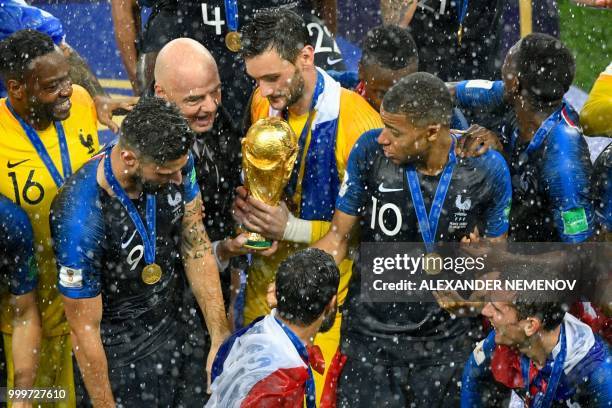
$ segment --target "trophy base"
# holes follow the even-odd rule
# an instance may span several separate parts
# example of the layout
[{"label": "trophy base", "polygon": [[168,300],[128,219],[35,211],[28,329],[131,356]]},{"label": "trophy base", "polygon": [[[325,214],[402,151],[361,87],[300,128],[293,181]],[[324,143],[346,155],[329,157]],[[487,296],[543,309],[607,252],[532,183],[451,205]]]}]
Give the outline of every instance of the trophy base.
[{"label": "trophy base", "polygon": [[266,241],[261,241],[247,240],[247,241],[243,246],[246,248],[257,250],[263,250],[268,249],[272,246],[272,242],[270,241],[264,240]]},{"label": "trophy base", "polygon": [[263,236],[257,233],[250,232],[248,235],[247,240],[243,247],[250,249],[259,250],[264,250],[269,249],[272,245],[272,241],[268,240]]}]

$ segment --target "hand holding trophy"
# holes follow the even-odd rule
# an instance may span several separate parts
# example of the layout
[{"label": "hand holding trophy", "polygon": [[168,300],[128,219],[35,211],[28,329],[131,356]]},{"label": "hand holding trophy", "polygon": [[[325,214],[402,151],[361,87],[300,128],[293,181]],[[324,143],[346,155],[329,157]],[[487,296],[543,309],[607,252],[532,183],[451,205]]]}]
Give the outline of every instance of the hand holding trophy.
[{"label": "hand holding trophy", "polygon": [[[279,205],[284,189],[291,175],[298,153],[298,142],[297,137],[287,122],[277,117],[272,117],[259,120],[251,126],[242,142],[242,163],[245,179],[245,187],[253,197],[271,206]],[[260,234],[251,232],[244,247],[259,250],[271,248],[272,242]]]}]

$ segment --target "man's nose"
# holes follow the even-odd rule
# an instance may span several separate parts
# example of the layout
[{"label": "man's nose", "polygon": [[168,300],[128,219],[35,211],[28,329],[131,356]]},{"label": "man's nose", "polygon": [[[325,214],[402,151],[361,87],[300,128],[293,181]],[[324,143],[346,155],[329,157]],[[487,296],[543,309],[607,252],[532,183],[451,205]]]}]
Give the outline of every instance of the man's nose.
[{"label": "man's nose", "polygon": [[377,142],[381,145],[388,145],[389,143],[389,141],[387,137],[386,131],[384,128],[379,135],[377,139]]},{"label": "man's nose", "polygon": [[267,97],[274,94],[274,88],[270,86],[263,86],[263,85],[259,88],[261,89],[261,93],[263,97]]},{"label": "man's nose", "polygon": [[208,113],[216,111],[219,103],[214,96],[210,95],[208,95],[204,100],[203,104],[202,104],[201,108],[203,111]]},{"label": "man's nose", "polygon": [[181,185],[183,176],[182,177],[182,172],[179,170],[171,175],[170,180],[173,183],[177,185]]}]

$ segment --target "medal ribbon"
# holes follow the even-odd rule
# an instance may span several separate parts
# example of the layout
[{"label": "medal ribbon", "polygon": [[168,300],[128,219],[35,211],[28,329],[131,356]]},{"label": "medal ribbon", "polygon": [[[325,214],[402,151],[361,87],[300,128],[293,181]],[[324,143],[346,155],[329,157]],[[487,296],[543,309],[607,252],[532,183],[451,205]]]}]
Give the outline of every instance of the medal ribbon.
[{"label": "medal ribbon", "polygon": [[409,189],[421,232],[422,237],[428,253],[433,252],[435,240],[435,236],[442,208],[450,183],[456,162],[455,147],[455,137],[451,135],[452,141],[449,152],[448,160],[441,175],[434,197],[430,211],[428,216],[419,181],[418,175],[415,167],[411,164],[407,165],[406,169],[406,173]]},{"label": "medal ribbon", "polygon": [[[308,118],[303,128],[298,141],[298,155],[289,180],[285,189],[286,196],[290,198],[296,193],[297,183],[302,161],[305,155],[304,151],[306,143],[307,136],[310,130],[315,114],[315,107],[318,99],[324,89],[324,79],[321,73],[317,71],[317,81],[310,108]],[[283,110],[283,119],[288,122],[288,109]]]},{"label": "medal ribbon", "polygon": [[463,32],[463,23],[465,19],[467,13],[469,0],[456,0],[457,2],[457,12],[458,16],[459,28],[457,32],[458,40],[459,45],[461,45]]},{"label": "medal ribbon", "polygon": [[[558,124],[563,118],[564,111],[567,117],[567,112],[568,106],[566,101],[563,101],[562,106],[550,115],[541,125],[530,142],[525,151],[528,156],[539,148],[552,128]],[[511,148],[514,150],[518,137],[518,129],[517,129],[512,133]]]},{"label": "medal ribbon", "polygon": [[70,159],[65,133],[62,125],[60,121],[54,121],[54,123],[58,137],[63,171],[63,177],[58,170],[39,136],[34,128],[31,126],[15,112],[7,97],[6,102],[7,108],[20,124],[37,153],[43,163],[52,177],[55,183],[58,188],[62,186],[65,179],[69,178],[72,174]]},{"label": "medal ribbon", "polygon": [[310,368],[309,357],[308,352],[305,346],[302,342],[285,324],[275,317],[276,322],[279,324],[285,333],[289,338],[296,350],[302,359],[306,364],[308,368],[309,377],[306,383],[306,408],[316,408],[316,396],[314,379],[311,367]]},{"label": "medal ribbon", "polygon": [[[562,373],[567,351],[566,338],[565,334],[564,323],[562,323],[560,333],[561,348],[553,362],[552,369],[546,388],[545,394],[540,391],[534,396],[532,401],[529,405],[530,408],[550,408],[551,406],[559,384]],[[531,360],[527,356],[522,356],[521,361],[522,374],[526,392],[527,398],[530,399],[530,389],[531,383],[529,379],[529,373],[531,364]]]},{"label": "medal ribbon", "polygon": [[465,19],[467,12],[468,8],[469,0],[457,0],[457,6],[458,20],[460,28],[460,30],[463,26],[463,23]]},{"label": "medal ribbon", "polygon": [[148,232],[141,218],[136,207],[123,189],[114,175],[112,170],[110,154],[112,147],[111,145],[105,152],[104,171],[105,176],[112,190],[120,202],[127,211],[141,237],[144,247],[144,254],[145,262],[149,265],[155,263],[156,251],[156,196],[153,194],[147,194],[146,211],[146,217]]},{"label": "medal ribbon", "polygon": [[237,0],[224,0],[225,4],[225,11],[228,30],[231,32],[238,32],[238,9]]}]

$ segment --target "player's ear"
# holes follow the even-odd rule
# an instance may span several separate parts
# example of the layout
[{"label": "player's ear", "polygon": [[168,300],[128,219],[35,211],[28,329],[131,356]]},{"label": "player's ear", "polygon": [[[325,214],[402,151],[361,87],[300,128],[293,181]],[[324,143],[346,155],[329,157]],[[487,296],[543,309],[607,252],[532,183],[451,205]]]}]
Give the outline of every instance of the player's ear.
[{"label": "player's ear", "polygon": [[509,86],[507,91],[509,95],[513,95],[515,96],[520,95],[521,91],[521,86],[518,72],[513,75],[509,76],[507,82],[506,80],[505,86]]},{"label": "player's ear", "polygon": [[16,79],[9,79],[6,83],[7,93],[19,101],[25,97],[25,83]]},{"label": "player's ear", "polygon": [[155,96],[162,99],[166,99],[167,95],[164,89],[157,83],[155,83],[154,88]]},{"label": "player's ear", "polygon": [[136,155],[133,151],[125,149],[121,149],[120,156],[124,163],[129,167],[133,167],[137,165],[138,161],[138,159]]},{"label": "player's ear", "polygon": [[441,124],[433,124],[427,126],[427,138],[429,142],[432,142],[436,140],[441,128]]},{"label": "player's ear", "polygon": [[533,317],[527,317],[526,319],[521,322],[521,326],[524,332],[527,337],[531,337],[532,336],[539,331],[542,325],[541,321],[537,318]]},{"label": "player's ear", "polygon": [[305,45],[300,52],[298,56],[298,61],[302,62],[301,63],[301,66],[304,67],[310,66],[314,67],[314,48],[310,45]]}]

